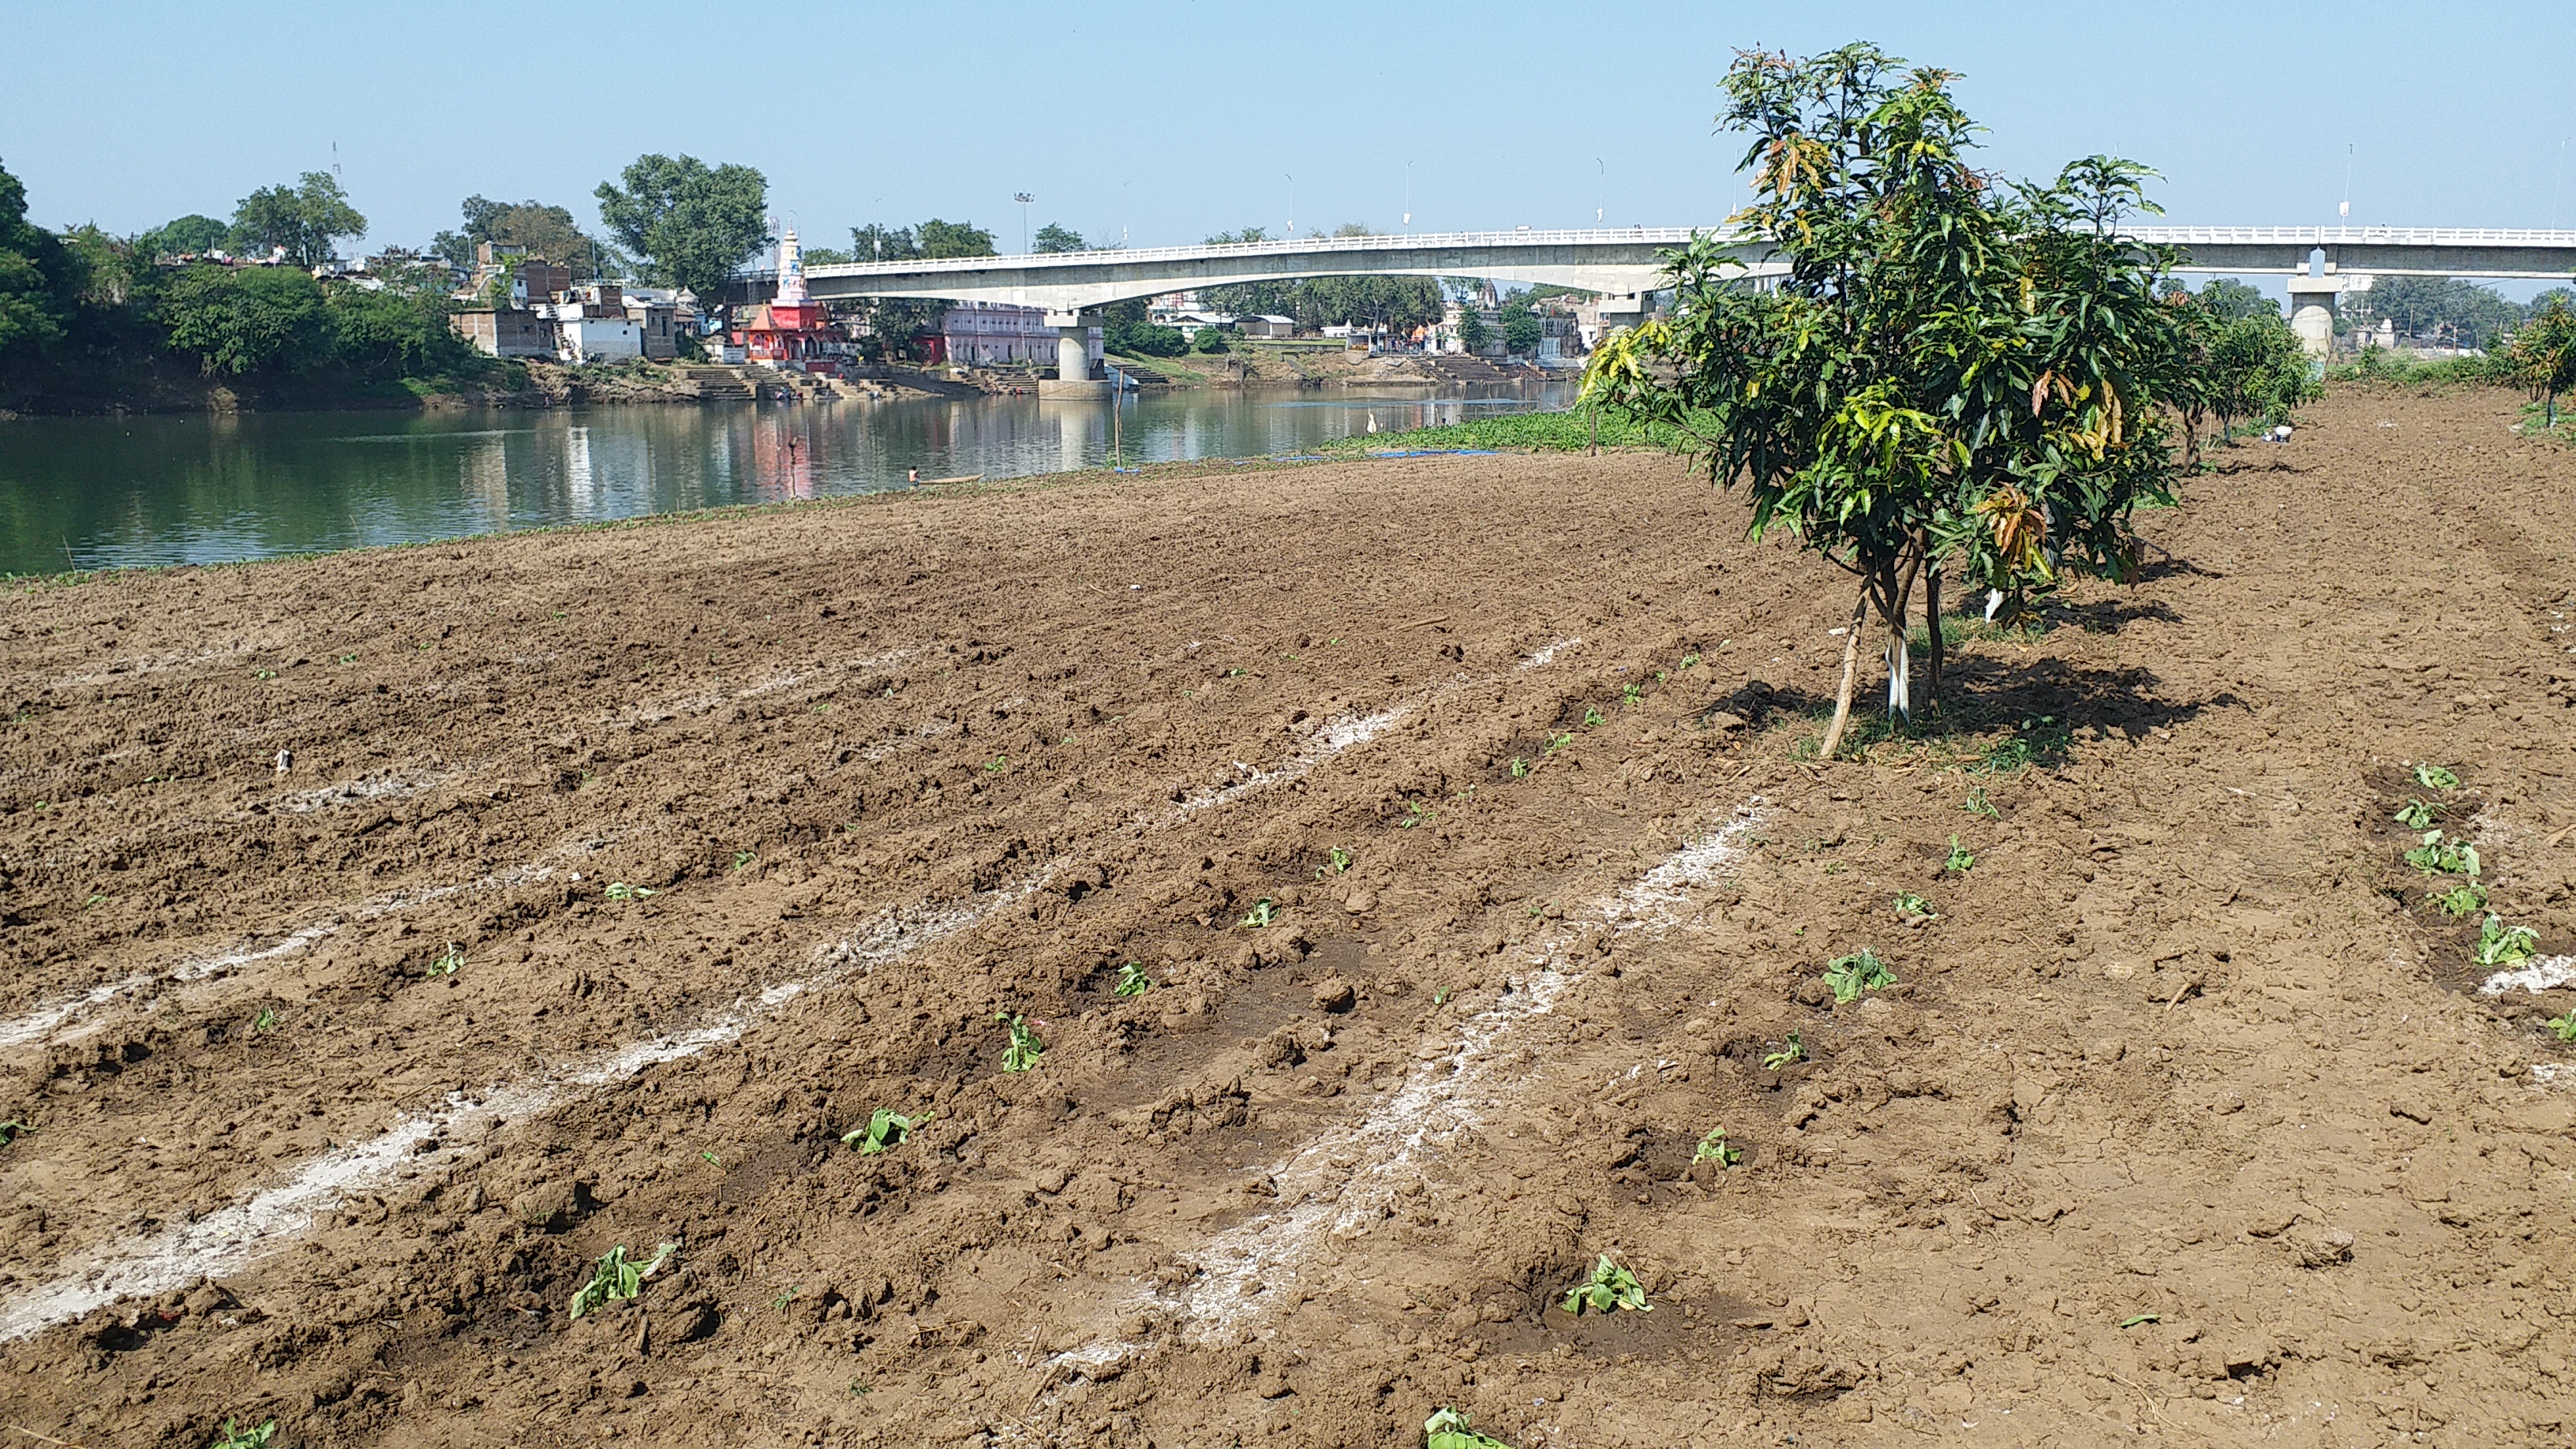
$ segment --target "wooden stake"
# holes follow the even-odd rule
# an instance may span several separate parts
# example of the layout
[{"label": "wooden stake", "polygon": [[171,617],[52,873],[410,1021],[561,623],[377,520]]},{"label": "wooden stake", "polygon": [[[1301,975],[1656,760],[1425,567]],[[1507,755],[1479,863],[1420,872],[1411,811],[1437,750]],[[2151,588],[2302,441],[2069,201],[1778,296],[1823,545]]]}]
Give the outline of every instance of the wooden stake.
[{"label": "wooden stake", "polygon": [[1864,582],[1847,631],[1842,675],[1835,712],[1819,758],[1829,763],[1834,757],[1850,717],[1859,653],[1860,633],[1866,621],[1869,598],[1868,584]]}]

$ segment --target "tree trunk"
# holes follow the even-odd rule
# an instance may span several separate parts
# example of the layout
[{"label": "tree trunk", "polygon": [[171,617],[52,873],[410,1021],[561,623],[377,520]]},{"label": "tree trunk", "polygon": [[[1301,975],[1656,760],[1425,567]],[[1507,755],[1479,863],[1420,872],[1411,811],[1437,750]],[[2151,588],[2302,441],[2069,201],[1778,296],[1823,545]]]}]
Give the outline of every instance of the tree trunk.
[{"label": "tree trunk", "polygon": [[1911,691],[1910,645],[1907,629],[1911,593],[1919,561],[1908,561],[1901,573],[1891,564],[1878,581],[1882,585],[1876,592],[1876,601],[1888,634],[1884,652],[1888,673],[1887,698],[1889,719],[1910,724],[1913,714]]},{"label": "tree trunk", "polygon": [[1854,693],[1861,634],[1866,622],[1870,596],[1869,585],[1864,582],[1847,630],[1842,672],[1835,711],[1819,757],[1828,762],[1834,758],[1849,720]]},{"label": "tree trunk", "polygon": [[1928,641],[1925,698],[1926,707],[1937,712],[1940,701],[1946,655],[1941,604],[1941,568],[1936,564],[1930,568],[1926,576],[1926,602]]}]

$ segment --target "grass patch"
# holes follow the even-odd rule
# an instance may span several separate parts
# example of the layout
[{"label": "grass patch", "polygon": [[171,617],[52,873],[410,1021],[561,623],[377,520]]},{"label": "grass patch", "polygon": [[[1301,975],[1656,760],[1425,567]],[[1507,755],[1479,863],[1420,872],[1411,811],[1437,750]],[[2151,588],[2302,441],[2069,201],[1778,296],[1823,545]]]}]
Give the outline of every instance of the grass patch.
[{"label": "grass patch", "polygon": [[[1382,452],[1465,450],[1499,450],[1556,452],[1584,452],[1596,442],[1592,414],[1582,408],[1557,411],[1518,413],[1476,418],[1454,424],[1341,439],[1317,449],[1319,453],[1348,456]],[[1687,452],[1696,441],[1675,426],[1645,423],[1606,411],[1598,415],[1598,446]]]}]

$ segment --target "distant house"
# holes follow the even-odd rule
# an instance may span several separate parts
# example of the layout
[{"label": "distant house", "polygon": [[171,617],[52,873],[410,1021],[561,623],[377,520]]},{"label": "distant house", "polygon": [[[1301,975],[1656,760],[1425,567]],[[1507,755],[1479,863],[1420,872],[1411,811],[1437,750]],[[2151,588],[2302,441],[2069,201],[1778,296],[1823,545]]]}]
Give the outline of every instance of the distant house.
[{"label": "distant house", "polygon": [[[1003,303],[965,302],[947,307],[930,342],[931,362],[973,367],[1004,365],[1054,366],[1058,361],[1058,331],[1047,323],[1043,309]],[[1096,365],[1105,354],[1101,327],[1090,328],[1091,359]]]},{"label": "distant house", "polygon": [[567,293],[564,300],[546,305],[556,323],[558,357],[569,362],[635,360],[644,356],[644,324],[630,315],[620,285],[600,282]]},{"label": "distant house", "polygon": [[1293,318],[1268,314],[1251,314],[1234,319],[1236,330],[1245,337],[1264,338],[1286,338],[1294,335],[1295,325]]},{"label": "distant house", "polygon": [[462,309],[450,316],[451,327],[470,344],[487,355],[503,358],[555,357],[557,348],[556,321],[528,308],[495,308],[486,306]]}]

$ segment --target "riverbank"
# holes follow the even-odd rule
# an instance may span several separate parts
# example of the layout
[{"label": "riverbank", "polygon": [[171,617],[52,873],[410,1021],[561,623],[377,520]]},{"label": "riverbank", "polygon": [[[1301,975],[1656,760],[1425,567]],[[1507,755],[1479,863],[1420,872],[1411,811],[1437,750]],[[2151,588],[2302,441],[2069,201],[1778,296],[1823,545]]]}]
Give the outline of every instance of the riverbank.
[{"label": "riverbank", "polygon": [[[206,1443],[227,1416],[309,1447],[517,1443],[537,1423],[608,1437],[758,1440],[790,1422],[830,1443],[1402,1443],[1444,1405],[1509,1441],[1908,1444],[1946,1424],[1999,1447],[2156,1432],[2179,1443],[2327,1446],[2434,1426],[2465,1444],[2542,1444],[2564,1437],[2576,1058],[2543,1024],[2576,1004],[2552,968],[2482,993],[2476,926],[2431,907],[2392,812],[2424,792],[2483,856],[2482,890],[2554,960],[2576,948],[2575,690],[2576,454],[2509,435],[2510,399],[2330,396],[2283,446],[2231,457],[2144,521],[2156,562],[2133,589],[2077,583],[2036,633],[1960,638],[1946,723],[1824,766],[1807,757],[1839,669],[1844,600],[1816,559],[1744,537],[1744,507],[1656,453],[1510,453],[1178,469],[212,570],[107,575],[0,603],[0,673],[16,705],[0,744],[0,1122],[0,1420],[66,1443]],[[1634,1273],[1654,1312],[1568,1316],[1564,1295],[1605,1253]],[[673,1251],[635,1298],[566,1311],[604,1253]],[[1866,947],[1894,979],[1839,1003],[1821,973]]]}]

